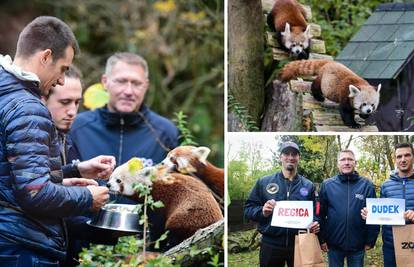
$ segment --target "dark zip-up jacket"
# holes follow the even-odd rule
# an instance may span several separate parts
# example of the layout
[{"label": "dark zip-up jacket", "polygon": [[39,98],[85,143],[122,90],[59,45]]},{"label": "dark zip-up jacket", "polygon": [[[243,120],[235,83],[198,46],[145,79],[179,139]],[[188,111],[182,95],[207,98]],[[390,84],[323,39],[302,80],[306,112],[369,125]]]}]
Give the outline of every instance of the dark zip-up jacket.
[{"label": "dark zip-up jacket", "polygon": [[57,133],[48,110],[40,101],[39,86],[38,82],[20,79],[0,67],[0,202],[0,236],[21,245],[30,250],[45,254],[51,258],[60,259],[65,258],[65,234],[62,217],[80,215],[85,213],[92,207],[92,195],[86,187],[69,187],[56,184],[54,177],[61,181],[62,172],[60,162],[59,143],[57,137]]},{"label": "dark zip-up jacket", "polygon": [[[169,120],[152,111],[143,104],[138,113],[119,113],[109,112],[107,108],[101,108],[91,111],[80,113],[77,117],[71,129],[70,134],[75,146],[79,153],[81,161],[90,159],[99,155],[111,155],[115,157],[117,166],[121,165],[133,157],[137,157],[144,161],[144,166],[151,166],[164,160],[169,150],[178,146],[179,132],[176,126]],[[149,213],[149,219],[151,223],[150,238],[153,241],[157,240],[164,232],[165,219],[160,213],[156,211]],[[116,203],[133,204],[137,204],[136,202],[128,198],[118,195],[111,194],[110,201],[116,201]],[[98,181],[102,186],[107,181]]]},{"label": "dark zip-up jacket", "polygon": [[[269,200],[273,199],[277,201],[288,200],[292,200],[315,201],[315,186],[311,181],[300,175],[297,175],[291,182],[283,176],[282,172],[263,177],[258,180],[252,190],[245,204],[244,211],[244,215],[249,219],[258,222],[257,230],[262,234],[262,242],[277,248],[292,248],[294,245],[295,236],[299,229],[293,229],[271,226],[272,215],[264,218],[262,211],[264,204]],[[319,220],[315,215],[314,220]]]},{"label": "dark zip-up jacket", "polygon": [[179,131],[172,122],[150,110],[150,109],[143,105],[140,110],[141,117],[138,113],[119,113],[109,112],[107,108],[101,108],[91,111],[80,113],[77,117],[71,129],[70,134],[73,141],[80,155],[80,160],[82,161],[90,159],[99,155],[111,155],[115,157],[117,166],[121,165],[133,157],[143,158],[147,163],[143,165],[152,165],[161,162],[166,156],[169,151],[166,150],[175,148],[178,144]]},{"label": "dark zip-up jacket", "polygon": [[366,198],[374,198],[376,197],[374,184],[369,180],[360,176],[356,172],[348,175],[339,174],[324,181],[321,186],[320,194],[321,214],[321,229],[320,236],[321,242],[327,242],[329,248],[345,251],[358,251],[363,250],[366,244],[372,247],[374,246],[379,232],[379,226],[373,225],[367,225],[361,216],[361,209],[366,207]]},{"label": "dark zip-up jacket", "polygon": [[[405,210],[414,210],[414,174],[410,177],[399,177],[398,174],[393,174],[381,185],[380,198],[396,198],[405,199]],[[386,225],[382,225],[382,233],[383,245],[394,249],[392,229],[392,226]],[[409,224],[408,220],[406,223]]]}]

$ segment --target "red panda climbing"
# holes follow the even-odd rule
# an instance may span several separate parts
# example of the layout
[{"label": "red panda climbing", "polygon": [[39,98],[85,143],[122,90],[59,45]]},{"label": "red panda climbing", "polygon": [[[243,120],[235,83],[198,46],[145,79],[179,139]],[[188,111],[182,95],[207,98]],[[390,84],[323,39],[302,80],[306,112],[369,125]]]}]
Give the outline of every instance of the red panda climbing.
[{"label": "red panda climbing", "polygon": [[138,170],[131,169],[127,162],[114,170],[106,186],[113,192],[120,193],[133,199],[138,199],[138,195],[134,189],[134,184],[140,183],[152,186],[151,194],[155,201],[161,201],[164,205],[160,212],[164,214],[166,219],[164,228],[170,231],[169,240],[175,245],[181,242],[194,234],[197,230],[208,226],[222,219],[223,217],[220,208],[207,187],[199,180],[190,176],[177,173],[169,173],[168,168],[164,165],[159,165]]},{"label": "red panda climbing", "polygon": [[199,178],[217,194],[223,199],[224,193],[224,169],[218,168],[216,167],[206,160],[210,152],[210,149],[206,147],[180,146],[170,151],[165,158],[162,163],[169,167],[174,167],[179,172],[185,174],[191,174]]},{"label": "red panda climbing", "polygon": [[332,101],[339,103],[341,117],[345,125],[354,128],[362,127],[354,120],[355,111],[358,111],[361,118],[366,119],[377,109],[379,103],[381,84],[376,88],[372,86],[365,80],[357,75],[345,66],[337,62],[329,60],[298,60],[285,65],[280,74],[280,79],[285,82],[303,75],[317,75],[316,80],[314,80],[311,87],[314,98],[319,101],[324,101],[325,97]]},{"label": "red panda climbing", "polygon": [[307,59],[309,56],[309,49],[311,36],[310,32],[310,28],[305,19],[305,12],[302,6],[295,0],[276,0],[271,12],[269,14],[267,18],[267,22],[270,28],[274,30],[277,34],[277,39],[286,51],[289,51],[292,56],[301,59]]}]

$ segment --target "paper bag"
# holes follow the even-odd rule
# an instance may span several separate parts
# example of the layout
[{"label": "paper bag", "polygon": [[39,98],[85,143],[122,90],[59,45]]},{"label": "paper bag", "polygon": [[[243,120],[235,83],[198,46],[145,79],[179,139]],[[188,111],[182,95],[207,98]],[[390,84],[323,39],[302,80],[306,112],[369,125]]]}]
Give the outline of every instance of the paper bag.
[{"label": "paper bag", "polygon": [[396,261],[397,267],[404,267],[413,266],[414,258],[414,224],[402,226],[392,226],[393,231],[394,247]]},{"label": "paper bag", "polygon": [[326,266],[322,255],[322,251],[316,234],[299,231],[298,235],[295,236],[294,262],[294,267],[324,267]]}]

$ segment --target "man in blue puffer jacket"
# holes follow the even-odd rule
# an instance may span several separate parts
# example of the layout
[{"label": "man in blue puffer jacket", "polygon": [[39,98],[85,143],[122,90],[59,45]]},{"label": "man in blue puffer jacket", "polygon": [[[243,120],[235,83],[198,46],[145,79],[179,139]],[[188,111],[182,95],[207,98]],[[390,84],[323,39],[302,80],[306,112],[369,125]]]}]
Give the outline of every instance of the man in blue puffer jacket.
[{"label": "man in blue puffer jacket", "polygon": [[320,239],[322,244],[321,247],[325,252],[328,251],[328,259],[330,267],[344,266],[344,259],[347,258],[347,266],[352,267],[363,267],[365,250],[371,249],[375,244],[379,231],[379,226],[367,225],[360,215],[361,209],[366,206],[366,198],[375,198],[375,187],[371,181],[363,177],[359,176],[355,169],[356,163],[354,153],[350,150],[344,150],[338,153],[338,164],[339,174],[324,181],[321,186],[320,194],[321,214],[321,228]]},{"label": "man in blue puffer jacket", "polygon": [[0,138],[1,142],[0,153],[0,266],[59,266],[59,262],[65,258],[66,249],[64,217],[80,215],[92,210],[97,210],[109,199],[108,188],[95,186],[93,179],[89,186],[64,186],[73,184],[71,179],[63,181],[60,160],[60,150],[56,131],[49,112],[40,100],[40,95],[47,95],[52,85],[64,85],[64,72],[69,67],[78,48],[77,42],[70,28],[62,21],[53,17],[38,17],[26,26],[19,36],[15,58],[13,65],[9,56],[0,56]]},{"label": "man in blue puffer jacket", "polygon": [[[414,222],[414,171],[413,167],[414,159],[414,152],[412,144],[406,143],[402,143],[395,146],[395,160],[397,169],[396,173],[391,174],[390,178],[385,181],[381,186],[381,192],[380,194],[381,198],[396,198],[405,199],[406,212],[404,214],[407,224]],[[393,239],[392,226],[384,225],[382,228],[383,250],[384,258],[384,266],[388,267],[392,267],[396,266]],[[366,218],[366,211],[363,217]]]},{"label": "man in blue puffer jacket", "polygon": [[[315,187],[312,182],[297,173],[297,169],[300,157],[299,147],[294,142],[284,142],[281,147],[281,155],[282,171],[278,173],[263,177],[257,181],[246,202],[244,209],[244,213],[246,217],[258,223],[258,231],[262,234],[262,238],[260,248],[260,266],[263,267],[284,267],[286,262],[289,267],[293,267],[294,262],[294,249],[295,239],[298,229],[291,229],[271,226],[272,213],[277,201],[286,200],[308,200],[315,201]],[[310,227],[310,232],[317,233],[319,230],[319,223],[315,220]]]}]

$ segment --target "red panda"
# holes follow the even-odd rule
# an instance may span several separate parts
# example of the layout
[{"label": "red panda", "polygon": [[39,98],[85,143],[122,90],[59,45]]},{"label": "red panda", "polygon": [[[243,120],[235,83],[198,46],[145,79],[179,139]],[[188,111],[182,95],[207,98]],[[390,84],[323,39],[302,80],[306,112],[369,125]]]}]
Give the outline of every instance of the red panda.
[{"label": "red panda", "polygon": [[285,82],[303,75],[317,75],[317,79],[312,82],[312,94],[317,101],[324,101],[325,97],[330,100],[339,103],[341,117],[345,125],[355,129],[361,126],[355,122],[354,115],[357,110],[361,118],[366,119],[375,112],[379,104],[381,84],[376,88],[368,83],[367,81],[357,75],[348,68],[340,63],[329,60],[298,60],[285,65],[280,74],[280,79]]},{"label": "red panda", "polygon": [[180,146],[170,151],[165,158],[162,163],[169,167],[175,167],[178,172],[185,174],[192,174],[199,178],[217,194],[222,198],[224,197],[224,169],[216,167],[212,164],[206,160],[206,159],[210,152],[210,149],[206,147]]},{"label": "red panda", "polygon": [[271,12],[269,14],[267,18],[267,22],[270,28],[274,30],[277,34],[277,39],[286,51],[289,51],[292,56],[301,59],[307,59],[309,56],[309,49],[311,36],[310,32],[310,28],[305,19],[305,12],[302,6],[295,0],[276,0]]},{"label": "red panda", "polygon": [[163,165],[159,165],[142,169],[137,171],[131,170],[127,162],[114,170],[107,184],[108,188],[113,192],[117,192],[137,200],[137,194],[133,187],[137,182],[152,186],[151,194],[155,201],[161,201],[164,205],[162,211],[166,218],[165,229],[170,231],[169,239],[173,241],[174,245],[179,243],[191,236],[199,229],[206,227],[222,219],[223,217],[219,206],[207,187],[199,180],[190,176],[177,173],[170,173],[167,167]]}]

